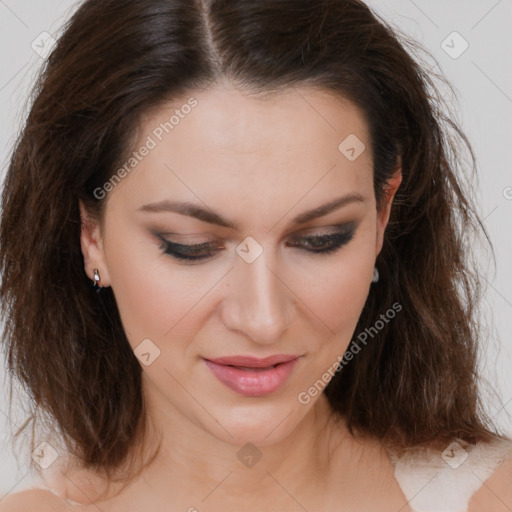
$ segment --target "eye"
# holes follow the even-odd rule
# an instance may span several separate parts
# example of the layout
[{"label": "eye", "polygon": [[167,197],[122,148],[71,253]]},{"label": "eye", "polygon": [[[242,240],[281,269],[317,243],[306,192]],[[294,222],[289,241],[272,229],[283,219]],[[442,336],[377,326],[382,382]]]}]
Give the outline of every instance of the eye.
[{"label": "eye", "polygon": [[349,228],[349,229],[339,232],[323,235],[314,235],[306,237],[300,237],[295,240],[300,242],[292,244],[304,248],[305,251],[318,254],[325,254],[335,252],[350,241],[353,237],[355,230],[353,227]]},{"label": "eye", "polygon": [[[343,246],[350,242],[354,235],[355,231],[354,224],[351,224],[343,230],[332,233],[293,238],[290,245],[306,252],[316,254],[326,254],[335,252]],[[197,244],[179,244],[168,240],[157,234],[157,238],[161,241],[160,249],[166,254],[177,260],[188,261],[190,262],[204,260],[210,258],[222,249],[216,243],[208,242]]]},{"label": "eye", "polygon": [[199,244],[178,244],[165,239],[162,236],[158,235],[158,237],[162,243],[159,248],[166,254],[178,260],[186,260],[190,261],[207,259],[214,255],[216,250],[216,244],[208,242]]}]

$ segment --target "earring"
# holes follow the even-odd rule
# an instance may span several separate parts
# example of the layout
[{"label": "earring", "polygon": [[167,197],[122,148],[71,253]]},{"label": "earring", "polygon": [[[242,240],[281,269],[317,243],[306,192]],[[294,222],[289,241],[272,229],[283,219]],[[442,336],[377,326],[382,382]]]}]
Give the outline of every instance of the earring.
[{"label": "earring", "polygon": [[372,277],[372,283],[375,283],[379,281],[379,273],[377,267],[374,267]]},{"label": "earring", "polygon": [[94,279],[93,284],[95,288],[98,288],[98,292],[102,287],[98,269],[94,269]]}]

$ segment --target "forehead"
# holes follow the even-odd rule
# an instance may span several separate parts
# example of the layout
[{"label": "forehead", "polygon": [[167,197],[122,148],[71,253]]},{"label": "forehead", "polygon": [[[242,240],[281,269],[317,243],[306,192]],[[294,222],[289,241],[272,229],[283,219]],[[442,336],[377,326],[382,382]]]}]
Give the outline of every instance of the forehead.
[{"label": "forehead", "polygon": [[[291,88],[272,95],[255,97],[227,85],[192,92],[148,112],[141,121],[138,139],[132,150],[137,151],[145,146],[150,148],[140,160],[133,172],[116,187],[115,194],[124,189],[139,203],[169,199],[198,200],[223,206],[228,213],[230,203],[243,201],[255,208],[264,208],[279,201],[287,211],[306,194],[305,207],[348,191],[370,192],[372,184],[372,160],[368,130],[362,113],[354,104],[333,94],[313,88]],[[352,154],[345,151],[355,149],[357,159]]]},{"label": "forehead", "polygon": [[[163,137],[171,143],[171,139],[196,139],[197,143],[202,142],[214,147],[219,151],[247,153],[276,150],[280,152],[288,147],[298,149],[302,141],[308,141],[311,149],[319,148],[323,139],[328,147],[335,140],[353,133],[361,139],[368,139],[367,127],[360,109],[350,101],[335,94],[315,87],[289,88],[270,93],[249,94],[224,82],[216,87],[193,92],[171,102],[162,104],[148,112],[142,120],[139,140],[152,133],[159,139]],[[165,131],[162,125],[174,118]],[[195,106],[188,107],[193,97]],[[160,133],[159,127],[165,132]]]}]

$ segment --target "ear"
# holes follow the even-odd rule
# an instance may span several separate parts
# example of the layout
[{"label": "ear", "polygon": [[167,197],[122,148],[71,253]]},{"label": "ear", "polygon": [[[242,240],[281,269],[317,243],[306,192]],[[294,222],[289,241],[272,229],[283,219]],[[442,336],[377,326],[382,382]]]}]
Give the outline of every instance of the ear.
[{"label": "ear", "polygon": [[399,158],[399,162],[395,171],[391,178],[389,179],[385,188],[385,204],[377,215],[377,230],[376,253],[378,255],[382,249],[384,237],[384,233],[389,220],[392,203],[397,190],[402,180],[402,170],[401,161]]},{"label": "ear", "polygon": [[84,268],[85,272],[90,279],[94,282],[94,269],[98,269],[100,277],[101,287],[110,286],[110,279],[106,263],[100,226],[99,222],[91,218],[83,203],[79,199],[79,204],[81,223],[81,233],[80,237],[81,249],[84,260]]}]

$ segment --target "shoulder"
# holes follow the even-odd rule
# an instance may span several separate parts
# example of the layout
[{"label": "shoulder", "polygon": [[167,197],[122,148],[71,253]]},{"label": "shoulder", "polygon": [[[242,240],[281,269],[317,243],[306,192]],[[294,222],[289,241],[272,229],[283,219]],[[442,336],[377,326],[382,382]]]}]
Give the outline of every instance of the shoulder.
[{"label": "shoulder", "polygon": [[512,440],[508,446],[503,460],[493,472],[490,477],[483,481],[482,485],[479,489],[473,496],[469,504],[468,512],[510,512],[512,509]]},{"label": "shoulder", "polygon": [[70,509],[64,500],[60,498],[49,490],[41,489],[28,489],[23,491],[6,496],[0,502],[0,512],[29,512],[36,510],[39,512],[69,512]]}]

